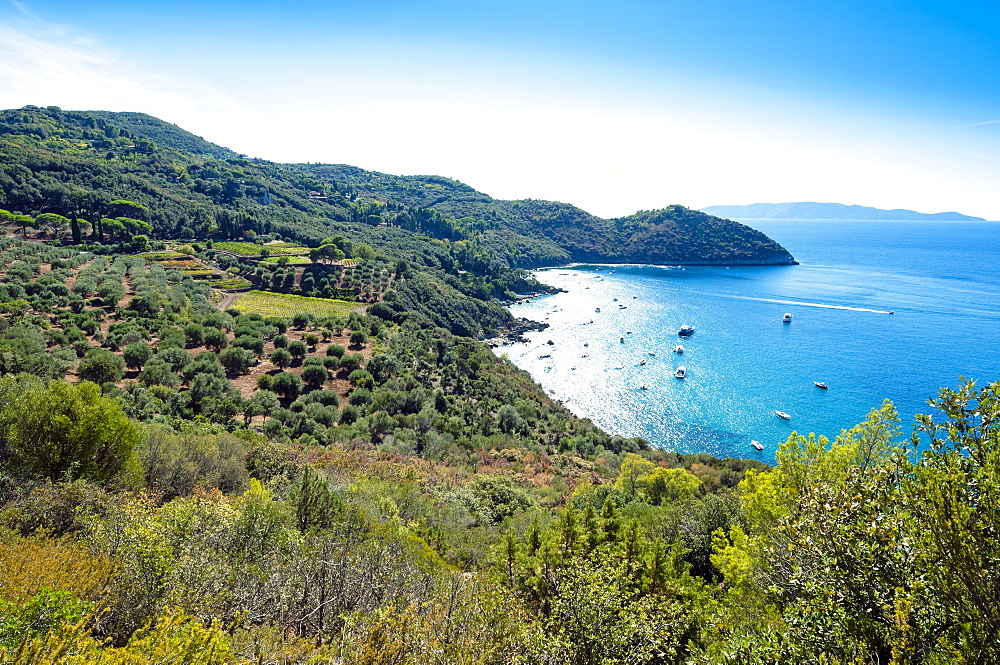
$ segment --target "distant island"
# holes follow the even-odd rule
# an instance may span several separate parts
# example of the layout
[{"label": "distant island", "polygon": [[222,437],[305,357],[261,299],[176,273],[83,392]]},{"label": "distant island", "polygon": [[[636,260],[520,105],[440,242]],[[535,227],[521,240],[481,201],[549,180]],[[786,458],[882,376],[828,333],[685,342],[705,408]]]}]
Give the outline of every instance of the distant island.
[{"label": "distant island", "polygon": [[965,215],[955,212],[924,213],[903,209],[881,209],[856,205],[847,205],[836,203],[792,202],[790,203],[758,203],[746,205],[725,205],[704,207],[701,211],[714,216],[732,219],[751,219],[882,220],[919,221],[987,221],[982,218]]}]

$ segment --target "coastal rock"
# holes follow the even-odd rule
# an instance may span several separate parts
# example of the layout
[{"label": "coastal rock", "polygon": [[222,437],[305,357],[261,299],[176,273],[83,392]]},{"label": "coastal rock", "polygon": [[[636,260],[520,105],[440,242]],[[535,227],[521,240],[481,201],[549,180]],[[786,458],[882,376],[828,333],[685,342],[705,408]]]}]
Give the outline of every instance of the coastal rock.
[{"label": "coastal rock", "polygon": [[544,330],[549,327],[548,323],[535,321],[525,318],[516,318],[511,321],[507,328],[492,338],[483,340],[484,343],[493,348],[519,343],[525,343],[529,341],[522,335],[528,332]]}]

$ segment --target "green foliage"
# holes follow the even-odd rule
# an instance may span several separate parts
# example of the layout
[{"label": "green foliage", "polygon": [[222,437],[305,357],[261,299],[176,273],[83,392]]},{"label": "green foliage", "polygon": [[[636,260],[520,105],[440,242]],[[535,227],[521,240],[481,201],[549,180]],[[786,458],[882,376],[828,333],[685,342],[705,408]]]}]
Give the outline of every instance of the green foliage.
[{"label": "green foliage", "polygon": [[141,369],[145,364],[153,355],[153,349],[148,345],[142,342],[136,342],[123,349],[122,357],[127,367],[134,369]]},{"label": "green foliage", "polygon": [[280,395],[287,400],[291,400],[298,396],[301,390],[302,381],[298,375],[287,372],[279,372],[273,376],[273,378],[271,390]]},{"label": "green foliage", "polygon": [[219,355],[219,362],[229,373],[238,375],[248,373],[250,366],[254,359],[253,352],[244,348],[237,347],[233,347],[224,350]]},{"label": "green foliage", "polygon": [[308,349],[304,341],[298,340],[289,342],[287,350],[295,360],[300,360],[304,358],[308,352]]},{"label": "green foliage", "polygon": [[330,486],[327,479],[318,475],[307,467],[302,477],[292,490],[290,498],[295,507],[295,515],[297,528],[302,532],[329,529],[339,520],[346,509],[344,503]]},{"label": "green foliage", "polygon": [[294,358],[287,348],[278,347],[269,356],[270,361],[279,368],[283,369],[291,365]]},{"label": "green foliage", "polygon": [[[19,395],[7,394],[0,417],[4,422],[9,446],[20,462],[34,475],[54,480],[91,479],[101,482],[116,480],[132,481],[137,469],[136,449],[142,434],[138,426],[127,418],[118,403],[102,396],[97,385],[86,381],[73,385],[53,380],[48,385],[31,388]],[[0,381],[11,382],[9,377]]]},{"label": "green foliage", "polygon": [[44,588],[20,606],[0,600],[0,653],[13,651],[23,640],[46,636],[64,624],[79,622],[91,609],[90,604],[75,598],[67,592]]},{"label": "green foliage", "polygon": [[[954,626],[953,644],[966,653],[988,661],[1000,658],[1000,588],[996,578],[997,563],[1000,557],[1000,382],[978,389],[973,382],[966,382],[957,390],[944,389],[932,403],[946,419],[944,423],[935,422],[930,416],[919,416],[913,443],[926,446],[918,462],[907,477],[907,507],[913,519],[913,541],[919,567],[924,570]],[[903,610],[913,612],[917,609],[907,605]]]},{"label": "green foliage", "polygon": [[[582,260],[782,264],[789,255],[755,231],[678,206],[605,221],[567,205],[538,201],[499,202],[447,178],[389,176],[344,166],[275,164],[243,158],[147,116],[28,108],[0,113],[0,197],[0,222],[24,237],[110,243],[92,247],[108,257],[8,237],[0,240],[6,264],[0,316],[0,660],[16,662],[323,662],[988,663],[998,659],[998,385],[942,391],[936,417],[921,417],[909,448],[898,450],[898,418],[889,404],[834,439],[794,434],[781,448],[773,471],[758,463],[650,450],[645,441],[611,436],[550,400],[530,378],[474,340],[512,324],[498,300],[542,289],[522,268]],[[202,273],[227,276],[214,285],[258,286],[221,313]],[[140,257],[117,255],[176,238],[193,242]],[[254,366],[272,339],[278,373]],[[375,343],[372,358],[345,351],[344,329],[352,345]],[[252,257],[281,254],[277,267]],[[124,365],[143,372],[122,383]],[[293,270],[290,255],[314,260]],[[146,491],[119,491],[125,480]]]},{"label": "green foliage", "polygon": [[83,380],[89,381],[102,386],[107,383],[115,383],[122,379],[125,363],[123,358],[103,349],[91,349],[77,367],[77,374]]},{"label": "green foliage", "polygon": [[302,381],[311,388],[317,388],[327,381],[328,375],[327,369],[322,365],[311,364],[304,367],[302,373]]},{"label": "green foliage", "polygon": [[138,378],[140,382],[147,386],[159,385],[169,388],[176,388],[179,384],[181,380],[168,361],[161,359],[158,357],[152,361],[147,363]]},{"label": "green foliage", "polygon": [[217,488],[228,493],[242,491],[248,481],[248,475],[244,460],[249,450],[245,441],[227,433],[211,434],[201,434],[193,432],[174,433],[163,426],[154,426],[149,429],[139,448],[139,453],[145,473],[145,480],[150,486],[165,492],[167,498],[190,495],[198,488]]}]

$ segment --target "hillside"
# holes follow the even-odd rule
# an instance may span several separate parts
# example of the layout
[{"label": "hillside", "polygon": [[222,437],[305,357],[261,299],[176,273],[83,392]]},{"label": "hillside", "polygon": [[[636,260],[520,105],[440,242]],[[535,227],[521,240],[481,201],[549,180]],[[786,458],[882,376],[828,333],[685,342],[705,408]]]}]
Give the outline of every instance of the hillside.
[{"label": "hillside", "polygon": [[902,209],[889,210],[855,205],[847,205],[836,203],[797,202],[776,204],[760,203],[746,205],[712,206],[700,209],[705,213],[736,219],[751,219],[856,220],[918,221],[986,221],[981,218],[961,214],[956,212],[924,213]]},{"label": "hillside", "polygon": [[[101,196],[134,201],[147,207],[153,238],[237,237],[249,230],[259,234],[274,230],[308,244],[335,233],[352,232],[358,239],[401,244],[387,229],[401,229],[438,240],[461,241],[467,260],[463,269],[476,273],[554,265],[569,261],[786,264],[793,260],[780,246],[752,229],[678,206],[608,221],[566,204],[536,200],[498,201],[459,182],[433,176],[396,177],[347,166],[288,164],[246,159],[158,119],[138,113],[80,112],[28,108],[0,112],[0,147],[4,168],[0,173],[0,190],[6,197],[5,207],[29,214],[48,212],[86,217],[98,216]],[[89,208],[73,203],[86,192],[94,193]],[[13,175],[19,162],[28,172]],[[406,244],[421,244],[411,233]]]},{"label": "hillside", "polygon": [[[174,140],[209,155],[218,147],[140,115],[122,125],[89,114],[31,109],[0,114],[0,222],[7,232],[0,240],[0,663],[186,663],[190,665],[562,664],[917,663],[1000,663],[996,610],[1000,603],[1000,383],[943,390],[926,415],[904,424],[888,402],[834,439],[791,433],[775,464],[655,450],[644,439],[613,436],[555,402],[524,372],[473,338],[517,324],[496,299],[542,288],[514,264],[583,252],[670,252],[681,244],[705,260],[760,259],[767,242],[722,220],[677,207],[604,221],[561,203],[492,201],[452,180],[414,179],[408,198],[436,184],[499,218],[459,217],[300,165],[202,157],[166,144]],[[743,239],[721,247],[711,239],[714,225]],[[358,171],[353,177],[393,183],[392,177]]]},{"label": "hillside", "polygon": [[641,263],[664,263],[694,265],[744,265],[748,264],[781,265],[795,262],[785,249],[763,234],[744,225],[677,205],[654,211],[642,211],[623,218],[602,219],[569,204],[531,199],[511,201],[497,200],[457,181],[435,176],[399,176],[365,171],[345,165],[317,165],[312,167],[317,176],[348,183],[368,196],[385,201],[401,201],[410,206],[431,209],[450,217],[468,220],[487,230],[488,235],[501,237],[512,232],[532,240],[544,254],[522,255],[520,260],[531,267],[549,265],[561,259],[577,262]]}]

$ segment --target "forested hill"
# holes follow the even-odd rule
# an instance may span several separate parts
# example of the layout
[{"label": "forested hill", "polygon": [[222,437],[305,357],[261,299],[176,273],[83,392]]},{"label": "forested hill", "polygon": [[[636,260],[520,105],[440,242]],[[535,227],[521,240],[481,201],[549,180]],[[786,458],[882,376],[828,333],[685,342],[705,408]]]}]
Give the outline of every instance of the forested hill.
[{"label": "forested hill", "polygon": [[[140,113],[62,111],[55,107],[0,111],[0,206],[12,214],[59,221],[74,228],[73,240],[114,244],[124,251],[142,251],[144,242],[167,240],[287,240],[315,249],[337,238],[348,258],[373,258],[395,273],[408,275],[389,294],[420,309],[436,323],[460,335],[484,336],[511,325],[510,315],[496,302],[543,289],[524,269],[581,261],[689,264],[786,264],[794,261],[789,253],[764,235],[745,226],[678,206],[606,221],[571,205],[537,200],[499,201],[456,181],[434,176],[397,177],[346,166],[277,163],[241,156],[162,120]],[[256,285],[270,279],[261,266],[248,266],[245,275]],[[318,277],[315,296],[336,297],[333,287],[320,287]]]},{"label": "forested hill", "polygon": [[88,115],[112,124],[137,136],[155,143],[200,156],[209,157],[222,160],[240,157],[237,153],[227,148],[212,143],[177,126],[144,113],[129,112],[88,111]]},{"label": "forested hill", "polygon": [[437,176],[398,176],[368,171],[345,165],[316,165],[311,168],[318,176],[348,183],[368,195],[386,201],[401,201],[411,206],[432,209],[456,218],[473,219],[488,228],[513,231],[534,240],[552,243],[575,261],[693,264],[755,264],[776,265],[793,263],[794,259],[785,249],[762,233],[741,224],[677,205],[654,211],[641,211],[623,218],[603,219],[570,204],[530,199],[509,201],[495,199],[458,181]]},{"label": "forested hill", "polygon": [[921,221],[986,221],[981,218],[969,216],[955,212],[924,213],[903,209],[882,209],[857,205],[847,205],[836,203],[796,202],[792,203],[760,203],[745,205],[726,205],[705,207],[702,211],[710,214],[742,219],[804,219],[827,220],[880,220]]},{"label": "forested hill", "polygon": [[[20,137],[19,151],[27,138],[31,147],[45,155],[43,164],[28,164],[32,171],[47,170],[53,159],[73,165],[53,177],[68,189],[99,189],[112,175],[121,198],[160,199],[151,209],[154,237],[176,237],[188,230],[202,237],[223,209],[258,219],[265,217],[306,239],[327,233],[311,220],[301,219],[303,213],[336,221],[402,228],[444,240],[475,240],[483,255],[512,267],[526,268],[553,265],[568,261],[657,262],[697,264],[787,264],[793,259],[781,246],[753,229],[679,206],[607,221],[567,204],[539,200],[499,201],[462,183],[438,176],[393,176],[343,165],[277,164],[258,159],[248,159],[161,120],[141,113],[73,112],[30,108],[0,112],[0,137]],[[8,207],[19,207],[25,212],[69,212],[63,196],[41,182],[24,190],[2,184]],[[47,179],[36,172],[35,181]],[[263,216],[264,203],[271,206]]]}]

